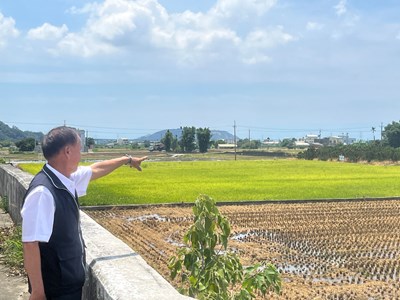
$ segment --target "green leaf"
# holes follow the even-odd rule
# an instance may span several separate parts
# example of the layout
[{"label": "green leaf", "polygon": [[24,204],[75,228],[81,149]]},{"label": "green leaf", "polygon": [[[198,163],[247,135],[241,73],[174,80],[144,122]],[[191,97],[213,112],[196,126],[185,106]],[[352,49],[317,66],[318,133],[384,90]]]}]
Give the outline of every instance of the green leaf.
[{"label": "green leaf", "polygon": [[168,264],[171,271],[171,277],[175,278],[177,274],[181,274],[182,284],[182,291],[188,283],[189,287],[186,291],[190,296],[200,299],[215,300],[220,300],[232,299],[230,295],[233,291],[237,284],[241,284],[241,292],[232,295],[234,299],[241,300],[254,299],[256,290],[264,295],[270,288],[279,294],[281,287],[281,282],[279,274],[274,266],[263,262],[263,270],[260,269],[261,264],[259,263],[244,269],[237,255],[228,251],[223,254],[219,254],[214,248],[227,250],[230,232],[230,225],[228,220],[221,215],[213,199],[205,195],[200,195],[196,201],[193,210],[195,216],[194,223],[184,236],[184,241],[189,244],[188,248],[184,247],[177,250],[177,255],[170,258]]}]

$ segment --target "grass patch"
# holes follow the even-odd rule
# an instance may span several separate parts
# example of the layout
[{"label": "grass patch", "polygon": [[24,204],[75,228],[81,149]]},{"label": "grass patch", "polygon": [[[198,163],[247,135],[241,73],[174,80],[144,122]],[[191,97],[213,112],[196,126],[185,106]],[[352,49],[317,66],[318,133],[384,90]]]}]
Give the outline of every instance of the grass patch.
[{"label": "grass patch", "polygon": [[24,269],[23,260],[23,245],[21,240],[21,236],[22,232],[21,226],[14,226],[16,227],[0,228],[0,252],[2,255],[2,260],[6,265],[10,267],[11,271],[14,275],[18,275],[23,274],[23,267]]},{"label": "grass patch", "polygon": [[[399,195],[400,187],[400,168],[396,166],[387,166],[333,162],[293,160],[253,160],[249,161],[197,161],[175,162],[143,162],[143,172],[138,172],[127,167],[122,167],[106,177],[94,181],[90,184],[87,196],[80,198],[82,205],[129,204],[152,203],[191,202],[200,194],[206,194],[220,201],[268,200],[339,198],[386,197]],[[37,164],[22,164],[21,168],[33,174],[38,172],[42,166]]]},{"label": "grass patch", "polygon": [[6,196],[1,196],[0,199],[0,208],[4,210],[7,214],[9,212],[9,208],[8,197]]}]

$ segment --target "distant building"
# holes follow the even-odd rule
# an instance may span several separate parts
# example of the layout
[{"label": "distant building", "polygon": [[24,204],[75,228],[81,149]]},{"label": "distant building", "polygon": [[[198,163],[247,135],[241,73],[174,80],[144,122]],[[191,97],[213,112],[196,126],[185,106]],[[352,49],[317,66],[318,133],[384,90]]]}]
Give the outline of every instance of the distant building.
[{"label": "distant building", "polygon": [[310,144],[304,141],[295,141],[294,143],[296,148],[306,148],[310,146]]},{"label": "distant building", "polygon": [[78,130],[80,129],[77,130],[80,136],[81,142],[81,152],[85,152],[86,150],[86,134],[85,130]]},{"label": "distant building", "polygon": [[348,145],[352,144],[356,142],[356,139],[355,138],[351,138],[347,135],[349,134],[345,135],[341,135],[338,137],[342,138],[344,144]]},{"label": "distant building", "polygon": [[308,135],[306,135],[304,139],[304,142],[310,144],[312,144],[316,142],[316,141],[319,137],[318,135],[310,134]]},{"label": "distant building", "polygon": [[344,142],[343,137],[337,136],[333,136],[329,137],[329,145],[336,145],[343,144]]},{"label": "distant building", "polygon": [[316,139],[315,142],[318,143],[319,143],[325,146],[333,146],[343,144],[348,145],[352,144],[357,141],[356,140],[355,138],[351,138],[346,135],[347,136],[335,136],[325,137],[320,139]]},{"label": "distant building", "polygon": [[[235,144],[218,144],[218,149],[233,149],[235,148]],[[236,146],[237,148],[237,145]]]},{"label": "distant building", "polygon": [[129,143],[129,142],[128,138],[118,138],[117,140],[117,144],[120,145],[128,145]]},{"label": "distant building", "polygon": [[279,146],[280,142],[278,141],[268,140],[264,140],[262,143],[263,145],[268,146]]}]

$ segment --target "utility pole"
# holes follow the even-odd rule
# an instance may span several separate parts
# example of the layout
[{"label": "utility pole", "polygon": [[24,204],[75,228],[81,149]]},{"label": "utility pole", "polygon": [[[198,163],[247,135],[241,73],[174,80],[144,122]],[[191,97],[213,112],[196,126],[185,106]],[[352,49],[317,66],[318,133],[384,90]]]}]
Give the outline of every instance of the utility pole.
[{"label": "utility pole", "polygon": [[249,145],[251,141],[250,130],[249,128],[249,130]]},{"label": "utility pole", "polygon": [[235,160],[235,162],[237,158],[236,155],[237,157],[236,146],[236,121],[234,121],[234,146]]},{"label": "utility pole", "polygon": [[380,139],[382,142],[383,128],[383,122],[381,122],[381,135]]}]

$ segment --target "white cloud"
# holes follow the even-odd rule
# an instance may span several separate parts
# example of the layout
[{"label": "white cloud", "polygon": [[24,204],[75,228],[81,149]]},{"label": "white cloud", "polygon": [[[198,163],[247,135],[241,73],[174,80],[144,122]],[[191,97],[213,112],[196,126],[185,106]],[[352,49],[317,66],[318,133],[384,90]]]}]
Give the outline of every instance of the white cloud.
[{"label": "white cloud", "polygon": [[9,38],[15,38],[19,36],[19,32],[15,27],[15,21],[13,18],[9,17],[4,17],[4,16],[0,11],[0,48],[6,46]]},{"label": "white cloud", "polygon": [[48,23],[44,23],[42,26],[32,29],[29,30],[27,35],[28,39],[37,40],[56,40],[60,39],[65,36],[68,31],[68,27],[64,24],[60,27],[57,27],[52,25]]},{"label": "white cloud", "polygon": [[74,6],[67,10],[66,12],[72,14],[84,14],[89,13],[94,11],[100,6],[99,4],[95,2],[96,3],[89,3],[85,4],[82,8],[78,8]]},{"label": "white cloud", "polygon": [[[194,13],[190,11],[171,14],[156,0],[105,0],[102,4],[87,5],[80,9],[74,7],[68,11],[75,14],[88,14],[88,19],[84,28],[79,32],[67,34],[52,51],[55,55],[67,54],[87,57],[118,52],[133,53],[138,50],[149,50],[166,49],[173,52],[168,56],[175,55],[180,60],[189,61],[233,57],[238,61],[254,62],[267,61],[266,50],[292,41],[293,37],[280,27],[270,30],[252,28],[251,23],[264,14],[274,6],[277,0],[254,0],[250,1],[234,0],[220,0],[206,13]],[[234,25],[238,18],[248,18],[247,30],[239,32],[234,29]]]},{"label": "white cloud", "polygon": [[353,35],[355,32],[356,28],[360,21],[360,16],[347,9],[347,0],[341,0],[335,7],[336,14],[340,19],[333,31],[331,35],[333,39],[337,40],[341,39],[346,36]]},{"label": "white cloud", "polygon": [[344,15],[347,11],[346,4],[347,6],[347,0],[340,0],[340,2],[335,6],[334,7],[337,15],[340,16]]},{"label": "white cloud", "polygon": [[83,57],[92,57],[96,55],[110,54],[117,53],[118,49],[109,43],[102,42],[98,40],[93,39],[91,35],[70,33],[57,44],[57,49],[50,49],[49,52],[56,56],[62,55],[64,54]]},{"label": "white cloud", "polygon": [[136,48],[141,44],[148,44],[151,39],[150,33],[156,22],[162,23],[164,18],[168,17],[163,7],[154,0],[141,0],[137,1],[121,0],[106,0],[101,4],[91,5],[87,5],[80,10],[75,8],[69,11],[76,13],[88,13],[89,15],[86,25],[81,32],[71,33],[58,43],[57,48],[51,51],[56,54],[68,54],[89,57],[101,54],[108,54],[117,52],[127,48]]},{"label": "white cloud", "polygon": [[113,41],[132,35],[139,36],[143,34],[147,35],[154,26],[161,25],[168,19],[168,15],[164,8],[157,1],[153,0],[130,1],[124,0],[106,0],[102,6],[92,15],[88,22],[88,31],[101,38]]},{"label": "white cloud", "polygon": [[282,25],[275,28],[268,30],[262,30],[258,29],[253,31],[248,34],[246,38],[245,43],[248,48],[263,49],[271,48],[294,40],[295,38],[291,35],[284,32]]},{"label": "white cloud", "polygon": [[242,46],[241,44],[243,56],[244,57],[242,61],[249,64],[253,64],[261,62],[268,62],[272,59],[267,55],[265,54],[265,50],[273,48],[287,43],[297,39],[293,36],[284,32],[283,26],[277,26],[276,28],[265,30],[257,29],[249,33],[246,37],[243,44]]},{"label": "white cloud", "polygon": [[277,0],[252,0],[248,1],[240,0],[218,0],[215,6],[208,12],[218,18],[248,18],[254,16],[260,16],[264,14],[269,10],[276,4]]},{"label": "white cloud", "polygon": [[318,31],[323,29],[324,27],[324,25],[319,23],[313,22],[307,22],[306,27],[307,30],[312,31]]}]

